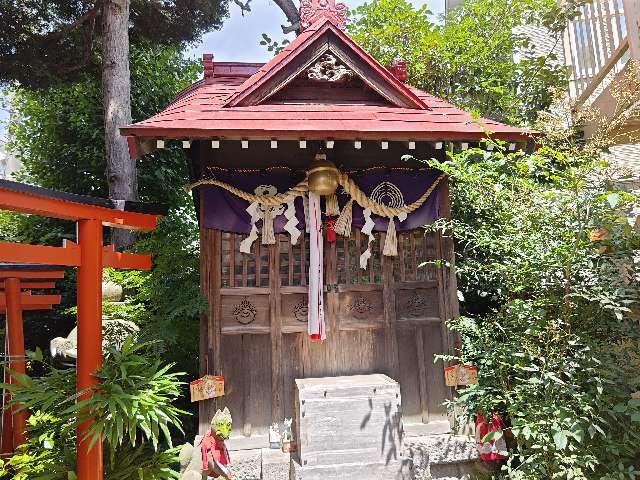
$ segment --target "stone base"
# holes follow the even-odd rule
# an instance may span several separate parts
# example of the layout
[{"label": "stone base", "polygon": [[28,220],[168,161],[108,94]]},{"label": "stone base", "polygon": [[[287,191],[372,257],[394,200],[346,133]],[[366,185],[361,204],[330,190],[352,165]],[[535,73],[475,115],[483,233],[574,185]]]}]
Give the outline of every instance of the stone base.
[{"label": "stone base", "polygon": [[279,450],[269,449],[264,449],[262,455],[262,480],[288,480],[290,477],[290,454],[285,454]]},{"label": "stone base", "polygon": [[432,465],[425,469],[415,469],[413,480],[469,480],[476,479],[476,476],[480,473],[476,464],[472,462],[460,463],[441,465]]},{"label": "stone base", "polygon": [[403,454],[412,460],[412,471],[415,480],[470,480],[483,472],[475,445],[475,438],[466,436],[440,435],[429,435],[431,436],[405,438],[405,448]]},{"label": "stone base", "polygon": [[405,437],[405,442],[403,454],[408,457],[412,458],[415,466],[425,466],[428,464],[445,464],[474,461],[478,459],[478,455],[475,443],[475,439],[471,437],[450,435],[433,435],[418,437]]},{"label": "stone base", "polygon": [[232,471],[236,479],[241,480],[262,480],[262,450],[244,450],[242,451],[234,451],[230,452]]},{"label": "stone base", "polygon": [[296,461],[290,459],[290,455],[274,449],[231,450],[232,467],[236,480],[362,480],[368,479],[377,480],[471,480],[477,477],[484,478],[488,471],[487,465],[478,461],[478,456],[473,437],[444,435],[406,437],[403,452],[398,461],[394,461],[392,465],[364,463],[354,463],[338,466],[302,466]]},{"label": "stone base", "polygon": [[403,463],[399,462],[393,462],[389,465],[382,463],[351,463],[332,466],[328,465],[312,466],[300,466],[296,461],[292,459],[291,464],[290,480],[402,480],[412,480],[413,478],[408,462]]},{"label": "stone base", "polygon": [[235,480],[288,480],[290,477],[290,455],[274,449],[252,449],[250,450],[240,450],[230,451],[231,465]]}]

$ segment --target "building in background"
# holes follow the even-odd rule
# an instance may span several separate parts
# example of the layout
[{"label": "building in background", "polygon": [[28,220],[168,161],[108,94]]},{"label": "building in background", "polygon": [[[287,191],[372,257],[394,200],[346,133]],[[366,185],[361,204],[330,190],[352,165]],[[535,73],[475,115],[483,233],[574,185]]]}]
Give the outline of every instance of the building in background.
[{"label": "building in background", "polygon": [[18,159],[13,155],[6,151],[4,143],[0,141],[0,179],[7,179],[11,180],[13,174],[20,168],[20,163]]},{"label": "building in background", "polygon": [[[584,134],[589,139],[603,127],[607,128],[606,136],[615,142],[606,156],[631,188],[640,189],[640,75],[640,9],[636,0],[594,0],[581,6],[578,16],[571,22],[561,38],[557,38],[541,26],[523,26],[517,31],[530,37],[535,55],[544,56],[554,52],[556,58],[570,68],[569,96],[575,112],[591,111],[599,120],[586,121]],[[447,11],[460,5],[465,0],[446,0],[445,7]]]},{"label": "building in background", "polygon": [[445,12],[446,12],[460,5],[465,1],[463,0],[445,0]]},{"label": "building in background", "polygon": [[16,156],[8,152],[6,141],[8,134],[8,128],[12,119],[12,114],[10,106],[10,96],[7,89],[0,88],[0,179],[13,179],[12,175],[20,168],[21,163]]},{"label": "building in background", "polygon": [[630,188],[640,189],[640,76],[640,32],[639,28],[640,8],[635,0],[595,0],[582,5],[579,16],[572,21],[564,34],[563,43],[567,65],[571,67],[569,93],[576,111],[590,111],[597,114],[597,119],[585,122],[585,136],[589,138],[598,135],[598,131],[607,128],[606,135],[616,143],[607,157],[620,169],[620,173]]}]

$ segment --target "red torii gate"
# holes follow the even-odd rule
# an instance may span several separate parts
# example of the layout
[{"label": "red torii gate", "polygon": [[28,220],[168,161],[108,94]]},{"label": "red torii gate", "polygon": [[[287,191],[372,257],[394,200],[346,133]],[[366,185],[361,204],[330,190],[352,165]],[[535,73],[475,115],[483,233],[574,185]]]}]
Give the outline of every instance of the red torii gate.
[{"label": "red torii gate", "polygon": [[[77,243],[66,241],[62,247],[56,247],[0,242],[0,262],[77,267],[77,317],[78,353],[76,366],[77,390],[81,391],[95,386],[98,382],[93,373],[102,365],[102,297],[101,293],[102,267],[107,266],[116,268],[151,269],[151,256],[116,252],[112,246],[102,246],[103,226],[145,231],[153,230],[156,226],[158,217],[167,212],[157,205],[126,201],[116,201],[66,193],[0,179],[0,208],[17,212],[73,221],[77,223]],[[88,440],[83,440],[90,424],[89,420],[78,425],[76,474],[79,480],[101,480],[103,476],[102,447],[99,441],[90,449]]]},{"label": "red torii gate", "polygon": [[[20,374],[25,374],[25,351],[22,312],[28,310],[48,310],[60,302],[60,295],[31,295],[30,289],[44,290],[55,288],[55,282],[50,280],[64,277],[64,271],[59,267],[44,265],[20,264],[10,264],[0,263],[0,314],[6,314],[5,354],[9,369]],[[25,410],[19,411],[17,407],[11,409],[4,409],[2,416],[2,427],[1,450],[2,454],[11,454],[16,447],[25,441],[25,435],[27,414]],[[5,368],[4,383],[16,383],[15,379],[9,375]],[[5,394],[4,405],[6,406],[10,396]],[[22,293],[23,288],[28,291]]]}]

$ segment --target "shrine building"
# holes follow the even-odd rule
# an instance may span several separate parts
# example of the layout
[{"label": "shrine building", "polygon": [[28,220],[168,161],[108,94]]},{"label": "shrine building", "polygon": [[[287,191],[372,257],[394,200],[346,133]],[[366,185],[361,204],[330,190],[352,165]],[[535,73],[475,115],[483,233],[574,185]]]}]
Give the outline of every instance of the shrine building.
[{"label": "shrine building", "polygon": [[447,178],[421,160],[444,159],[448,149],[475,146],[488,135],[507,142],[511,151],[530,142],[529,132],[486,119],[478,119],[440,99],[406,84],[406,65],[399,59],[390,66],[382,66],[344,33],[344,5],[310,0],[301,8],[301,33],[267,64],[214,62],[212,55],[204,55],[204,78],[182,92],[160,114],[123,128],[133,158],[180,141],[186,154],[200,229],[201,288],[210,308],[202,318],[199,343],[201,372],[225,376],[225,396],[200,402],[200,432],[205,432],[216,409],[227,405],[235,419],[230,448],[267,448],[269,425],[294,416],[295,379],[383,373],[400,383],[403,421],[406,436],[445,433],[451,428],[442,402],[452,394],[445,384],[442,362],[434,363],[434,354],[451,351],[453,342],[444,322],[458,314],[455,276],[452,269],[434,260],[454,261],[452,240],[438,232],[425,233],[424,226],[450,214]]}]

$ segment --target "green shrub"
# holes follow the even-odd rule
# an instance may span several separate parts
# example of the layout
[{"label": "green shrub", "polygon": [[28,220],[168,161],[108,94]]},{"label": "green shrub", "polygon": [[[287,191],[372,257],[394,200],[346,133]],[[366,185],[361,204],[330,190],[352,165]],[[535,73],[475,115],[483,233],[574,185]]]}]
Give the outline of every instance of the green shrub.
[{"label": "green shrub", "polygon": [[67,480],[75,477],[76,441],[76,425],[89,416],[94,417],[93,427],[88,433],[89,442],[103,441],[106,480],[166,480],[178,478],[174,467],[177,461],[177,450],[171,447],[171,429],[181,431],[180,415],[184,413],[172,405],[181,391],[180,374],[168,372],[173,365],[163,365],[145,352],[149,344],[135,344],[130,336],[119,351],[111,349],[106,353],[103,367],[97,372],[102,383],[97,394],[90,399],[78,402],[75,390],[75,370],[49,367],[49,373],[41,377],[18,376],[22,385],[3,385],[12,392],[14,402],[28,408],[30,412],[27,430],[28,439],[7,462],[5,476],[17,480]]},{"label": "green shrub", "polygon": [[448,173],[452,183],[453,221],[437,223],[435,227],[453,231],[463,316],[450,323],[463,342],[455,361],[471,362],[479,367],[479,383],[462,389],[449,406],[467,418],[479,413],[499,412],[510,426],[505,433],[511,455],[502,472],[510,479],[640,479],[640,328],[635,311],[639,298],[640,235],[637,218],[630,212],[639,199],[629,193],[617,190],[607,178],[602,164],[575,151],[557,151],[544,146],[534,154],[506,153],[498,144],[493,152],[473,149],[450,156],[446,163],[430,162]]}]

